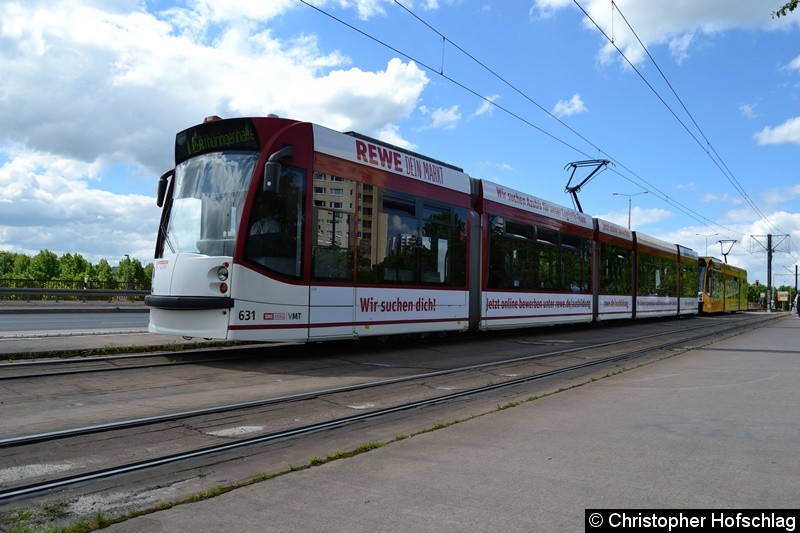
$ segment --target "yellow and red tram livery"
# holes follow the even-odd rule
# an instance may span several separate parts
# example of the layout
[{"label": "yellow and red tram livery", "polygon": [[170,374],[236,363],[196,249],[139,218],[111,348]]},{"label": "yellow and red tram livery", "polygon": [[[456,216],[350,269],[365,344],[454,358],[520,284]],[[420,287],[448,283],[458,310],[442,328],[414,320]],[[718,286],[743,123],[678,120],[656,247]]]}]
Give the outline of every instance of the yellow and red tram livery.
[{"label": "yellow and red tram livery", "polygon": [[699,257],[698,262],[699,269],[698,292],[698,305],[700,313],[717,313],[743,311],[747,310],[747,275],[746,270],[723,262],[718,259],[710,257]]}]

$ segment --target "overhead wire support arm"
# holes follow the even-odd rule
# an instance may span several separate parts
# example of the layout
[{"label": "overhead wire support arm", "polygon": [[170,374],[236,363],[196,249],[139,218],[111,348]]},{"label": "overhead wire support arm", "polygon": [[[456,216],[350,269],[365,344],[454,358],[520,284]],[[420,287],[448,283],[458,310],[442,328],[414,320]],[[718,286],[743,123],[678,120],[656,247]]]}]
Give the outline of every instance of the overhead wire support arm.
[{"label": "overhead wire support arm", "polygon": [[[565,166],[565,170],[572,168],[572,172],[565,188],[565,192],[571,194],[573,199],[573,203],[579,212],[583,213],[582,207],[578,199],[577,193],[580,192],[581,188],[586,184],[601,171],[605,169],[610,164],[614,165],[610,160],[604,159],[595,159],[591,160],[577,161],[569,163]],[[590,167],[592,166],[596,167],[577,185],[571,185],[573,179],[576,171],[580,167]]]}]

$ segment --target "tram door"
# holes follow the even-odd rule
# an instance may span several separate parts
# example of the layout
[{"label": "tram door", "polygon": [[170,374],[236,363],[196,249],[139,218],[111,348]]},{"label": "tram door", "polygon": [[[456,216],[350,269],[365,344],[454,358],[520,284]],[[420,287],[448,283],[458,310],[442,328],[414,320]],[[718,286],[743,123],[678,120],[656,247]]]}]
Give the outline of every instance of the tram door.
[{"label": "tram door", "polygon": [[[351,207],[354,197],[342,181],[330,181],[331,176],[317,175],[315,179],[315,204],[312,215],[312,226],[316,231],[312,232],[311,255],[311,283],[309,295],[309,340],[353,337],[355,290],[353,283],[355,217]],[[328,178],[324,187],[318,184],[322,177]]]}]

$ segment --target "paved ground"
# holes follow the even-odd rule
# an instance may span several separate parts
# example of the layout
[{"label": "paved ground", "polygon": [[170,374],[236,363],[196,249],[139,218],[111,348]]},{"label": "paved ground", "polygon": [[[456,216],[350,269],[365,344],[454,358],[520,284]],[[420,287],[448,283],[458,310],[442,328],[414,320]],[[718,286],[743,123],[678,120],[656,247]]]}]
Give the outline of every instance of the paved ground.
[{"label": "paved ground", "polygon": [[[128,331],[106,331],[95,328],[88,332],[68,331],[25,332],[0,334],[0,358],[5,355],[57,352],[133,346],[165,346],[177,344],[194,344],[204,342],[203,339],[187,340],[179,336],[149,334],[143,335],[146,331],[146,326]],[[21,315],[32,313],[42,314],[55,313],[149,313],[149,308],[141,301],[113,300],[95,301],[38,301],[0,300],[0,321],[5,313]]]},{"label": "paved ground", "polygon": [[300,471],[194,504],[187,504],[111,526],[110,531],[182,532],[187,531],[342,531],[583,531],[585,508],[796,508],[800,495],[798,449],[800,442],[800,388],[800,318],[786,315],[761,329],[697,350],[496,413],[421,435],[351,458]]}]

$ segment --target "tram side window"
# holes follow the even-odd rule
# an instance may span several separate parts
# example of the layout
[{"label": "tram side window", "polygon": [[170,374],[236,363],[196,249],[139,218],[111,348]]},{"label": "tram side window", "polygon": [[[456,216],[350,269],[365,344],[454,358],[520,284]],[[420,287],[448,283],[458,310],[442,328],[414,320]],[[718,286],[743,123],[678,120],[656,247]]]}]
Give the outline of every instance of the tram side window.
[{"label": "tram side window", "polygon": [[305,192],[305,170],[294,167],[283,167],[279,180],[278,190],[274,192],[259,192],[253,202],[245,252],[246,258],[275,272],[292,277],[299,277],[302,272],[302,263],[303,211]]},{"label": "tram side window", "polygon": [[601,244],[600,260],[602,267],[600,284],[602,292],[606,294],[631,294],[631,268],[632,254],[631,250],[609,244]]},{"label": "tram side window", "polygon": [[696,289],[698,285],[698,270],[697,265],[682,265],[681,270],[681,289],[680,293],[683,298],[696,297]]},{"label": "tram side window", "polygon": [[369,215],[362,226],[362,237],[359,241],[358,252],[358,282],[385,284],[415,284],[449,286],[464,286],[466,282],[466,210],[447,204],[441,204],[414,196],[388,191],[367,191],[366,185],[362,199],[373,202],[369,207],[364,207],[362,211],[369,209]]},{"label": "tram side window", "polygon": [[725,286],[726,296],[727,299],[737,299],[739,294],[739,286],[738,288],[739,281],[738,279],[730,275],[725,276],[725,280],[726,288]]},{"label": "tram side window", "polygon": [[588,292],[590,289],[590,272],[589,245],[586,239],[573,235],[561,233],[561,249],[562,255],[561,260],[563,267],[561,271],[563,275],[557,279],[558,289],[573,292]]},{"label": "tram side window", "polygon": [[716,268],[711,270],[711,296],[715,299],[719,298],[723,298],[723,278],[722,274],[720,270]]},{"label": "tram side window", "polygon": [[678,289],[678,276],[677,261],[665,258],[661,258],[661,263],[660,267],[662,272],[661,295],[672,297],[676,297],[679,296]]},{"label": "tram side window", "polygon": [[697,284],[698,288],[698,293],[705,293],[710,296],[710,280],[706,277],[708,272],[710,278],[710,272],[706,267],[704,263],[700,263],[697,274],[698,276],[698,280]]},{"label": "tram side window", "polygon": [[531,225],[504,219],[498,216],[490,215],[489,220],[490,227],[489,244],[489,287],[501,289],[529,289],[539,285],[538,264],[538,258],[535,240],[535,228]]},{"label": "tram side window", "polygon": [[[315,231],[312,231],[312,276],[314,280],[353,282],[353,256],[355,248],[355,207],[353,203],[340,201],[342,196],[355,197],[360,184],[353,180],[317,173],[313,176],[315,181],[336,181],[336,188],[315,187],[313,199],[314,205],[312,223]],[[330,206],[325,208],[319,206]]]},{"label": "tram side window", "polygon": [[383,204],[378,215],[378,231],[381,237],[385,237],[385,243],[381,252],[382,258],[379,264],[375,265],[378,269],[378,282],[417,284],[417,267],[422,242],[418,226],[416,202],[414,198],[390,194],[384,194]]},{"label": "tram side window", "polygon": [[452,233],[452,214],[449,206],[424,203],[422,215],[420,259],[420,282],[424,284],[449,284],[451,275]]},{"label": "tram side window", "polygon": [[645,253],[641,253],[639,257],[638,295],[643,296],[668,296],[673,297],[677,296],[677,277],[676,262],[666,258]]},{"label": "tram side window", "polygon": [[656,257],[646,253],[640,253],[638,267],[638,295],[643,296],[651,296],[657,294],[657,290],[660,285],[660,274],[657,267],[656,261]]},{"label": "tram side window", "polygon": [[505,268],[504,259],[505,255],[503,234],[504,232],[504,222],[503,218],[496,215],[488,215],[488,226],[489,230],[488,239],[489,242],[488,249],[489,258],[488,263],[488,288],[505,288]]},{"label": "tram side window", "polygon": [[525,289],[535,287],[540,285],[538,253],[535,238],[535,228],[530,225],[506,219],[504,237],[506,253],[503,259],[506,275],[504,288],[518,288]]},{"label": "tram side window", "polygon": [[488,286],[495,289],[546,290],[566,292],[584,292],[590,289],[590,281],[589,245],[587,240],[578,236],[503,218],[495,215],[490,215]]}]

